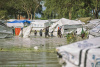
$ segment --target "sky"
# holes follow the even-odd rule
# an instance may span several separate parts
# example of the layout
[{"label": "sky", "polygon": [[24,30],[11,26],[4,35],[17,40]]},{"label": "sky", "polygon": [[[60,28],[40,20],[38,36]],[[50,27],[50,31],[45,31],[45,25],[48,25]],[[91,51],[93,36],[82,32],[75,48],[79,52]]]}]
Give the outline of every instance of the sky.
[{"label": "sky", "polygon": [[[44,5],[42,8],[42,10],[43,12],[46,8]],[[39,13],[35,15],[38,16],[40,18],[41,18],[41,14],[40,15]]]},{"label": "sky", "polygon": [[[46,10],[46,7],[44,6],[44,2],[41,2],[42,7],[42,11]],[[39,13],[35,15],[38,16],[40,18],[41,18],[41,14],[40,15]]]}]

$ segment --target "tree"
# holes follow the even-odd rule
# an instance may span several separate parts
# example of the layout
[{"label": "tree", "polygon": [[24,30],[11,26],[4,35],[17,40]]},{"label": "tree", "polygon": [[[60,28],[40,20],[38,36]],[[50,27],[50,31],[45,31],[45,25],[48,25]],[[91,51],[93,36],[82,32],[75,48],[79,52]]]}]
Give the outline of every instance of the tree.
[{"label": "tree", "polygon": [[7,7],[7,3],[9,2],[9,0],[5,0],[5,3],[4,0],[0,0],[0,19],[7,19],[6,15],[7,17],[7,9],[6,11]]},{"label": "tree", "polygon": [[[42,8],[40,4],[40,2],[43,0],[34,0],[35,4],[34,2],[35,6],[34,15],[34,20],[35,18],[35,14],[38,8],[41,7]],[[42,10],[41,8],[40,10]]]},{"label": "tree", "polygon": [[46,10],[44,11],[44,15],[47,15],[45,16],[49,18],[52,17],[52,14],[59,18],[64,17],[68,18],[68,16],[70,20],[71,19],[81,17],[88,17],[93,15],[95,18],[99,18],[98,17],[100,10],[100,0],[45,0],[45,4]]},{"label": "tree", "polygon": [[[40,11],[36,11],[38,7],[42,7],[39,4],[41,0],[11,0],[11,2],[10,3],[12,4],[10,5],[12,7],[13,6],[13,8],[14,8],[18,10],[19,16],[22,12],[26,12],[28,16],[28,19],[30,19],[31,18],[32,19],[32,15],[35,15],[35,13]],[[33,11],[34,11],[34,14],[33,14]],[[37,4],[38,4],[38,5]],[[39,6],[38,5],[39,5]],[[39,10],[40,10],[40,9]]]},{"label": "tree", "polygon": [[93,11],[93,14],[95,18],[98,18],[99,14],[98,14],[100,11],[100,0],[92,0],[92,7],[91,7]]},{"label": "tree", "polygon": [[[73,11],[75,11],[77,7],[78,7],[82,6],[82,2],[79,0],[64,0],[66,1],[62,0],[45,0],[46,4],[45,2],[46,10],[45,12],[49,13],[50,16],[52,13],[55,13],[57,17],[58,15],[58,18],[65,17],[69,17],[69,19],[72,19],[72,15]],[[51,6],[51,4],[52,4],[52,5]]]}]

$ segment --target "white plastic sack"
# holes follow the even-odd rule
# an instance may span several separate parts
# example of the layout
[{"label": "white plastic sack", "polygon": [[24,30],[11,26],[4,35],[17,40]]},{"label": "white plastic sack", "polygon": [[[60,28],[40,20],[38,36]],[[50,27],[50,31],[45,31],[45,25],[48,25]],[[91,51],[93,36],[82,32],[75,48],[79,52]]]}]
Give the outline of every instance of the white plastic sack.
[{"label": "white plastic sack", "polygon": [[90,49],[88,52],[86,62],[86,67],[100,67],[100,48],[95,48],[97,49]]},{"label": "white plastic sack", "polygon": [[[84,55],[86,51],[84,51],[85,49],[89,49],[89,48],[95,48],[95,47],[99,47],[100,46],[100,37],[98,37],[93,39],[84,40],[84,41],[76,42],[76,43],[73,43],[66,46],[59,47],[57,48],[59,50],[58,53],[60,53],[67,62],[67,64],[69,62],[75,65],[78,66],[82,63],[84,64],[84,60],[83,59],[84,59]],[[83,51],[84,51],[84,54],[83,54]],[[83,60],[80,60],[80,58]],[[83,67],[83,65],[80,66]],[[80,56],[82,54],[82,56]],[[66,67],[68,67],[67,65]],[[83,62],[82,61],[83,61]],[[80,62],[81,62],[81,63]]]}]

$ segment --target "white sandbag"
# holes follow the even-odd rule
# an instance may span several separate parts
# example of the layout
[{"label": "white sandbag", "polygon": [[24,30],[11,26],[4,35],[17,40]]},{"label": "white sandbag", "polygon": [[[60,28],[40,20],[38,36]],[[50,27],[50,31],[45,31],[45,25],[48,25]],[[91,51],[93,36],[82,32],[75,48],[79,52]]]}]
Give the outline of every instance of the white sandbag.
[{"label": "white sandbag", "polygon": [[99,47],[99,44],[98,46],[90,47],[92,48],[87,48],[83,50],[82,51],[81,58],[81,62],[80,67],[85,67],[86,65],[87,58],[88,52],[89,51],[91,50]]},{"label": "white sandbag", "polygon": [[[68,65],[68,63],[70,63],[76,66],[76,67],[79,66],[84,67],[84,60],[83,60],[85,56],[86,51],[88,49],[98,47],[100,46],[100,37],[95,38],[91,39],[90,39],[78,42],[70,44],[66,46],[62,46],[57,48],[58,51],[59,49],[58,53],[62,55],[63,59],[67,60],[65,61]],[[68,67],[67,65],[65,66]],[[84,52],[84,53],[83,54],[83,52]],[[81,61],[81,59],[82,59],[82,60]],[[81,64],[81,65],[80,66],[80,64]],[[82,64],[83,64],[83,65],[82,66]],[[86,50],[85,50],[85,49],[86,49]]]},{"label": "white sandbag", "polygon": [[86,62],[86,67],[100,67],[100,48],[96,48],[94,49],[90,49],[88,52]]}]

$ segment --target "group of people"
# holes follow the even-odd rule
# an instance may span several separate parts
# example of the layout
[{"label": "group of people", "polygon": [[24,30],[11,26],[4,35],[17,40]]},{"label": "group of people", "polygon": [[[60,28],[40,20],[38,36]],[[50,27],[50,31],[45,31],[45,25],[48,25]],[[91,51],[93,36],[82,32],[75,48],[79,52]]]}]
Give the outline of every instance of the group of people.
[{"label": "group of people", "polygon": [[[49,32],[49,27],[47,27],[44,29],[45,33],[44,31],[45,37],[50,37]],[[42,28],[39,32],[39,35],[42,36],[43,35],[43,31]],[[37,30],[35,30],[34,33],[35,36],[37,36]],[[51,37],[53,37],[53,30],[51,33]]]},{"label": "group of people", "polygon": [[[53,37],[53,31],[52,31],[50,36],[49,34],[49,27],[47,27],[44,29],[45,33],[44,31],[45,37],[51,37],[49,36]],[[60,37],[62,37],[61,28],[59,26],[57,33],[58,37],[62,38]],[[39,35],[42,36],[43,34],[43,30],[42,29],[39,31]],[[35,30],[34,33],[35,36],[37,36],[37,30]]]},{"label": "group of people", "polygon": [[[40,36],[42,36],[42,28],[39,32]],[[37,36],[37,30],[35,30],[34,33],[35,36]]]}]

